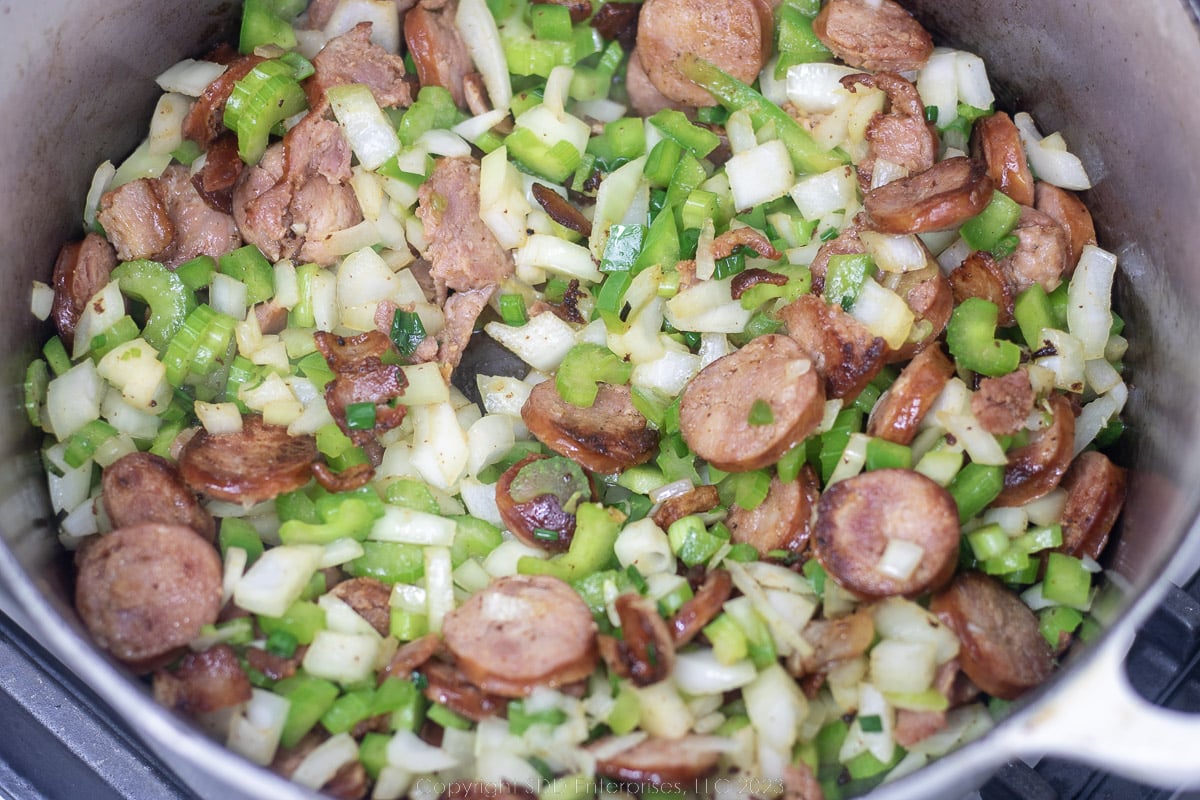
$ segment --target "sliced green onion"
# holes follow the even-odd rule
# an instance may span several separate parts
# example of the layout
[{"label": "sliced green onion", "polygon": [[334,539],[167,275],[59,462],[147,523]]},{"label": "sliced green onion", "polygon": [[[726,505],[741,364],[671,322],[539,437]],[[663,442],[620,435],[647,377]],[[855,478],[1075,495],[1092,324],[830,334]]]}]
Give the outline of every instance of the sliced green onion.
[{"label": "sliced green onion", "polygon": [[504,294],[499,297],[498,303],[501,317],[505,324],[515,327],[520,327],[528,322],[525,300],[523,296],[518,294]]},{"label": "sliced green onion", "polygon": [[390,333],[390,338],[402,356],[410,356],[426,337],[426,331],[418,313],[397,309],[394,315]]}]

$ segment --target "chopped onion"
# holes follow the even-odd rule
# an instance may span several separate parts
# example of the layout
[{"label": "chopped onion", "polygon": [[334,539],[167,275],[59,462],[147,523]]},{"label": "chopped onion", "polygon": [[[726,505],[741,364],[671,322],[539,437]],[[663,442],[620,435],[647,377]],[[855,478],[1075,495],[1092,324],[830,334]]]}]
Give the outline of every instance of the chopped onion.
[{"label": "chopped onion", "polygon": [[935,651],[935,663],[942,664],[958,655],[959,642],[955,634],[934,615],[914,602],[893,596],[875,604],[870,609],[877,633],[881,638],[933,644]]},{"label": "chopped onion", "polygon": [[1076,420],[1073,453],[1077,455],[1082,452],[1108,423],[1119,415],[1128,398],[1128,387],[1122,382],[1107,393],[1084,405]]},{"label": "chopped onion", "polygon": [[358,745],[348,732],[342,732],[327,739],[310,752],[300,763],[291,775],[291,780],[310,789],[318,789],[331,779],[343,766],[358,759]]},{"label": "chopped onion", "polygon": [[960,266],[973,250],[960,235],[955,241],[944,249],[936,258],[942,273],[948,275]]},{"label": "chopped onion", "polygon": [[1085,383],[1085,359],[1083,343],[1072,334],[1054,328],[1043,328],[1040,334],[1040,348],[1049,350],[1052,354],[1034,359],[1037,365],[1050,369],[1054,374],[1056,387],[1071,392],[1081,392]]},{"label": "chopped onion", "polygon": [[509,539],[502,543],[488,554],[483,563],[484,569],[494,577],[503,577],[517,574],[517,563],[522,557],[547,558],[547,553],[543,550],[530,546],[516,539]]},{"label": "chopped onion", "polygon": [[585,247],[548,234],[534,234],[515,252],[515,259],[518,267],[535,267],[570,278],[576,278],[582,281],[599,282],[603,276],[593,261],[590,251]]},{"label": "chopped onion", "polygon": [[1002,466],[1008,463],[1007,455],[995,437],[981,426],[973,414],[955,414],[945,411],[936,411],[935,416],[936,420],[948,433],[952,434],[975,463]]},{"label": "chopped onion", "polygon": [[702,367],[702,360],[700,356],[684,350],[664,347],[662,355],[653,361],[637,363],[631,376],[632,384],[639,387],[655,389],[673,397],[679,394]]},{"label": "chopped onion", "polygon": [[251,688],[252,697],[241,712],[231,721],[226,746],[257,764],[265,766],[273,761],[291,705],[288,699],[263,689]]},{"label": "chopped onion", "polygon": [[959,88],[957,52],[938,47],[925,63],[918,74],[916,86],[925,106],[937,108],[937,123],[939,127],[946,127],[958,117],[957,106],[959,98]]},{"label": "chopped onion", "polygon": [[205,60],[196,60],[188,58],[172,65],[155,79],[160,88],[165,92],[177,93],[198,99],[208,86],[225,72],[227,65]]},{"label": "chopped onion", "polygon": [[96,169],[89,187],[84,206],[83,219],[84,227],[90,230],[94,225],[101,196],[111,188],[117,170],[110,160],[105,160]]},{"label": "chopped onion", "polygon": [[[674,682],[669,679],[637,689],[641,713],[640,724],[642,729],[652,736],[677,739],[687,734],[694,724],[694,717],[687,705],[676,689]],[[754,666],[750,665],[751,672]]]},{"label": "chopped onion", "polygon": [[1013,118],[1026,152],[1030,167],[1042,180],[1065,189],[1076,190],[1083,190],[1091,188],[1092,184],[1080,160],[1074,155],[1063,149],[1058,149],[1053,146],[1057,141],[1042,138],[1029,113],[1019,112]]},{"label": "chopped onion", "polygon": [[364,682],[372,676],[379,653],[381,638],[374,630],[371,635],[342,633],[329,630],[319,630],[305,652],[302,662],[303,669],[310,675],[345,684]]},{"label": "chopped onion", "polygon": [[1121,375],[1108,361],[1103,358],[1086,360],[1084,371],[1087,385],[1098,394],[1105,394],[1123,382]]},{"label": "chopped onion", "polygon": [[873,257],[877,266],[884,272],[903,273],[926,268],[929,263],[925,247],[915,235],[891,235],[870,231],[861,231],[860,237],[867,250]]},{"label": "chopped onion", "polygon": [[[400,21],[397,4],[391,0],[339,0],[322,32],[323,37],[328,40],[348,32],[361,22],[368,21],[372,23],[370,41],[378,45],[391,53],[398,53],[400,49]],[[311,58],[315,53],[305,55]]]},{"label": "chopped onion", "polygon": [[874,280],[869,278],[863,282],[858,296],[849,312],[852,316],[866,327],[873,335],[883,338],[891,349],[898,349],[906,343],[913,328],[915,316],[905,300],[894,292],[882,286]]},{"label": "chopped onion", "polygon": [[875,566],[875,570],[884,575],[903,581],[911,577],[919,565],[925,554],[924,548],[914,542],[889,537],[887,544],[879,560]]},{"label": "chopped onion", "polygon": [[762,143],[731,156],[726,163],[726,173],[729,179],[735,207],[741,211],[784,196],[793,187],[795,176],[790,157],[783,142],[777,139]]},{"label": "chopped onion", "polygon": [[93,337],[106,331],[125,315],[125,302],[119,286],[119,282],[114,280],[107,283],[88,300],[76,323],[74,344],[71,355],[73,361],[88,352]]},{"label": "chopped onion", "polygon": [[860,73],[860,70],[827,62],[814,62],[794,65],[788,68],[786,87],[787,98],[799,111],[809,114],[822,114],[831,112],[839,106],[848,102],[853,96],[840,82],[843,77]]},{"label": "chopped onion", "polygon": [[1084,357],[1088,359],[1103,359],[1113,320],[1111,309],[1112,288],[1117,264],[1116,256],[1093,245],[1085,245],[1081,252],[1078,264],[1068,287],[1067,319],[1068,331],[1082,343]]},{"label": "chopped onion", "polygon": [[830,475],[827,486],[860,474],[865,466],[866,458],[866,449],[871,437],[861,433],[852,433],[833,471]]},{"label": "chopped onion", "polygon": [[1067,499],[1066,489],[1056,488],[1047,494],[1037,499],[1033,500],[1021,507],[1031,523],[1043,526],[1052,525],[1059,521]]},{"label": "chopped onion", "polygon": [[722,333],[729,334],[742,332],[753,313],[741,307],[740,302],[731,298],[731,277],[720,280],[704,281],[683,291],[666,301],[665,316],[677,329],[705,333]]},{"label": "chopped onion", "polygon": [[194,409],[201,424],[210,434],[236,433],[242,431],[242,416],[237,404],[232,402],[210,403],[195,400]]},{"label": "chopped onion", "polygon": [[426,482],[436,488],[450,491],[465,473],[469,456],[469,449],[465,433],[459,423],[452,406],[448,403],[437,403],[429,405],[413,407],[410,411],[414,424],[412,462]]},{"label": "chopped onion", "polygon": [[533,317],[524,326],[516,327],[493,321],[485,324],[485,331],[494,339],[536,369],[546,371],[554,370],[576,342],[575,331],[570,325],[552,313],[544,313]]},{"label": "chopped onion", "polygon": [[574,107],[574,113],[578,116],[595,120],[604,123],[617,121],[626,115],[627,107],[620,103],[610,99],[605,98],[594,100],[577,102]]},{"label": "chopped onion", "polygon": [[192,105],[191,99],[181,94],[167,92],[160,96],[153,113],[149,129],[148,152],[152,155],[169,155],[179,147],[183,141],[182,130],[183,122]]},{"label": "chopped onion", "polygon": [[801,214],[807,219],[818,219],[832,212],[847,209],[857,202],[858,187],[853,167],[837,167],[824,173],[803,177],[796,182],[789,193]]},{"label": "chopped onion", "polygon": [[927,641],[912,641],[884,638],[870,650],[870,683],[882,692],[905,693],[913,694],[924,691],[932,685],[936,667],[936,645]]},{"label": "chopped onion", "polygon": [[343,537],[323,546],[323,553],[318,567],[322,569],[339,566],[362,556],[365,551],[361,544],[353,538]]},{"label": "chopped onion", "polygon": [[234,594],[234,601],[241,608],[252,613],[278,618],[299,598],[311,577],[317,570],[322,554],[322,549],[314,545],[291,545],[274,547],[265,551],[251,566],[238,584]]},{"label": "chopped onion", "polygon": [[369,88],[363,84],[348,84],[329,87],[326,93],[331,109],[359,162],[365,169],[374,170],[399,152],[401,145],[394,128],[375,100]]},{"label": "chopped onion", "polygon": [[425,362],[400,367],[407,381],[404,393],[398,400],[406,406],[428,405],[438,403],[446,403],[450,401],[449,387],[437,363],[433,362]]},{"label": "chopped onion", "polygon": [[435,747],[425,742],[410,730],[398,730],[387,744],[387,761],[392,765],[416,773],[428,773],[451,768],[459,765],[459,760],[441,748]]},{"label": "chopped onion", "polygon": [[796,742],[799,725],[809,711],[808,701],[795,682],[779,663],[772,663],[756,676],[753,681],[744,687],[742,695],[746,706],[746,712],[762,740],[770,744],[773,748],[789,751]]},{"label": "chopped onion", "polygon": [[440,633],[445,616],[454,609],[455,603],[450,552],[448,546],[429,546],[424,549],[424,577],[426,588],[426,611],[430,632]]},{"label": "chopped onion", "polygon": [[489,414],[502,414],[519,419],[523,407],[531,391],[531,384],[511,376],[489,376],[481,374],[477,376],[476,382],[485,410]]},{"label": "chopped onion", "polygon": [[93,464],[90,458],[76,468],[69,468],[63,471],[62,475],[57,475],[53,472],[48,472],[48,481],[51,506],[55,513],[72,509],[88,500]]},{"label": "chopped onion", "polygon": [[455,23],[476,67],[482,76],[493,108],[506,112],[512,101],[511,81],[498,28],[485,0],[460,0],[455,16]]},{"label": "chopped onion", "polygon": [[910,753],[918,753],[933,757],[943,755],[951,750],[961,742],[974,740],[991,728],[994,724],[986,706],[982,702],[950,710],[946,715],[946,727],[914,744],[908,748]]},{"label": "chopped onion", "polygon": [[991,107],[995,100],[984,61],[973,53],[958,51],[955,55],[955,66],[958,100],[975,108],[984,109]]}]

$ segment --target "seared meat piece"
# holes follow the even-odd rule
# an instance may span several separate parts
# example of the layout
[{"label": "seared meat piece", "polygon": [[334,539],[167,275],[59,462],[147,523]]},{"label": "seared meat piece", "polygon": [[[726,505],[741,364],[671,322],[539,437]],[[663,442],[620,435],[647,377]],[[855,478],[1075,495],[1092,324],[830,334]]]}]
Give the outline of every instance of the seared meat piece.
[{"label": "seared meat piece", "polygon": [[576,461],[588,470],[600,473],[612,473],[647,462],[654,454],[659,436],[632,404],[630,388],[624,385],[600,384],[595,402],[590,408],[580,408],[561,398],[552,379],[536,385],[522,409],[522,418],[534,436],[553,451]]},{"label": "seared meat piece", "polygon": [[445,301],[448,289],[463,291],[497,286],[514,273],[514,266],[509,252],[502,247],[479,215],[479,164],[469,158],[443,158],[437,162],[429,178],[420,188],[417,214],[423,222],[429,243],[427,255],[431,263],[431,273],[439,301]]},{"label": "seared meat piece", "polygon": [[813,31],[822,42],[839,58],[851,66],[876,71],[902,72],[919,69],[933,52],[932,39],[927,31],[898,3],[893,0],[874,2],[867,0],[830,0],[813,21]]},{"label": "seared meat piece", "polygon": [[153,684],[154,697],[159,703],[189,714],[209,713],[248,701],[251,697],[251,683],[233,648],[226,644],[220,644],[201,652],[185,654],[174,671],[162,670],[155,673]]},{"label": "seared meat piece", "polygon": [[925,107],[914,85],[899,75],[889,72],[853,75],[842,79],[842,85],[852,92],[860,85],[877,88],[885,92],[888,99],[886,112],[874,115],[867,128],[866,138],[869,145],[868,154],[857,166],[861,186],[866,191],[871,188],[875,161],[881,159],[905,168],[909,174],[916,174],[933,166],[937,157],[939,144],[936,127],[925,119]]},{"label": "seared meat piece", "polygon": [[167,168],[157,182],[157,193],[165,204],[174,232],[170,246],[158,258],[170,267],[175,267],[201,254],[217,258],[241,246],[242,242],[236,222],[230,214],[213,208],[198,192],[186,167],[174,165]]},{"label": "seared meat piece", "polygon": [[82,241],[66,243],[61,249],[54,267],[52,282],[54,297],[51,312],[51,317],[69,353],[73,345],[75,328],[89,300],[109,283],[111,273],[117,264],[115,251],[105,238],[95,233],[88,233]]},{"label": "seared meat piece", "polygon": [[[408,382],[398,364],[383,364],[382,357],[387,352],[395,352],[391,340],[379,330],[373,330],[351,337],[340,337],[324,331],[317,331],[314,336],[317,347],[337,377],[326,386],[326,403],[335,421],[344,433],[360,445],[399,425],[406,414],[406,407],[394,402],[403,394]],[[353,429],[349,426],[346,416],[348,405],[368,402],[375,405],[375,425],[371,430]]]},{"label": "seared meat piece", "polygon": [[315,441],[309,436],[291,436],[284,427],[265,424],[257,414],[243,417],[243,429],[235,433],[213,434],[201,429],[184,447],[179,458],[180,471],[186,483],[195,490],[210,497],[231,502],[251,504],[271,499],[280,494],[302,488],[310,479],[312,465],[317,456]]},{"label": "seared meat piece", "polygon": [[101,198],[96,220],[102,225],[120,260],[154,259],[169,247],[176,233],[166,206],[158,191],[158,183],[152,178],[139,178],[105,193]]},{"label": "seared meat piece", "polygon": [[363,84],[369,87],[377,103],[383,108],[408,106],[412,103],[411,90],[406,80],[403,57],[392,54],[370,41],[372,26],[371,22],[361,22],[348,32],[330,40],[312,60],[316,72],[303,83],[311,111],[320,114],[329,106],[325,91],[331,87],[349,84]]},{"label": "seared meat piece", "polygon": [[191,528],[208,541],[213,541],[216,533],[215,521],[212,515],[200,505],[194,492],[187,486],[175,465],[160,456],[144,452],[135,452],[122,457],[104,469],[102,475],[102,495],[105,509],[115,528],[127,527],[146,522],[183,525]]},{"label": "seared meat piece", "polygon": [[465,109],[464,76],[474,70],[473,62],[454,21],[457,10],[457,0],[421,0],[404,17],[404,37],[421,86],[437,85],[450,91],[456,105]]}]

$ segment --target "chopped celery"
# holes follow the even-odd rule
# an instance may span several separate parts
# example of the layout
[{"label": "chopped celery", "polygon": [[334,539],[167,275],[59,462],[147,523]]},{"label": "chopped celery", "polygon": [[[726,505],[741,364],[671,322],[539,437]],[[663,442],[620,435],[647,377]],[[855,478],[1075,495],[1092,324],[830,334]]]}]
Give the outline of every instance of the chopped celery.
[{"label": "chopped celery", "polygon": [[1083,621],[1083,615],[1079,610],[1066,606],[1055,606],[1038,611],[1039,630],[1053,649],[1059,647],[1063,636],[1069,636],[1077,630]]},{"label": "chopped celery", "polygon": [[682,112],[671,109],[662,109],[649,118],[649,122],[659,129],[663,134],[697,159],[706,157],[710,153],[720,144],[720,138],[712,132],[690,122]]},{"label": "chopped celery", "polygon": [[253,526],[241,519],[233,517],[222,518],[220,527],[219,542],[222,557],[230,547],[238,547],[247,552],[248,559],[247,563],[252,564],[264,551],[263,541]]},{"label": "chopped celery", "polygon": [[633,370],[633,364],[620,358],[605,346],[588,343],[574,345],[565,356],[559,367],[556,378],[556,388],[561,397],[569,403],[584,408],[591,407],[595,401],[600,383],[621,384],[628,382]]},{"label": "chopped celery", "polygon": [[1021,206],[997,189],[993,193],[989,203],[980,214],[961,225],[960,233],[969,246],[975,250],[991,251],[1015,226],[1021,214]]},{"label": "chopped celery", "polygon": [[596,503],[580,503],[576,513],[576,529],[567,552],[545,560],[525,555],[518,560],[518,572],[525,574],[551,574],[569,582],[606,568],[615,561],[613,547],[621,527],[621,514]]},{"label": "chopped celery", "polygon": [[674,521],[668,529],[668,540],[672,550],[681,561],[689,567],[707,562],[727,540],[708,530],[699,516],[689,515]]},{"label": "chopped celery", "polygon": [[542,725],[555,726],[567,721],[567,714],[560,709],[554,708],[532,712],[526,710],[524,701],[518,700],[510,700],[507,706],[507,714],[509,731],[513,734],[518,736],[523,735],[532,725]]},{"label": "chopped celery", "polygon": [[1043,596],[1048,600],[1067,606],[1077,608],[1086,608],[1091,585],[1091,573],[1087,571],[1080,559],[1059,552],[1052,552],[1046,557],[1045,572],[1043,583]]},{"label": "chopped celery", "polygon": [[333,704],[337,698],[339,691],[336,685],[326,680],[305,675],[300,674],[281,680],[274,685],[273,691],[289,700],[288,713],[279,742],[285,747],[293,747],[310,731]]},{"label": "chopped celery", "polygon": [[247,290],[247,302],[251,305],[270,299],[274,294],[274,271],[271,264],[255,245],[247,245],[221,256],[218,260],[219,271],[246,284]]},{"label": "chopped celery", "polygon": [[336,734],[350,731],[355,725],[371,716],[374,689],[361,689],[348,692],[339,696],[321,716],[320,721],[323,727],[332,734]]},{"label": "chopped celery", "polygon": [[373,577],[388,583],[411,583],[421,578],[424,572],[423,549],[419,546],[403,543],[366,540],[362,544],[364,554],[345,565],[348,572],[357,577]]},{"label": "chopped celery", "polygon": [[1020,363],[1020,348],[1015,343],[994,338],[999,311],[997,305],[979,297],[969,297],[955,308],[946,329],[946,340],[949,351],[963,368],[988,376],[1001,376],[1014,371]]},{"label": "chopped celery", "polygon": [[183,325],[187,316],[197,307],[193,296],[177,275],[159,263],[146,260],[123,262],[112,271],[111,277],[119,282],[122,293],[145,303],[150,309],[150,317],[143,330],[142,337],[159,352],[163,352],[173,336]]},{"label": "chopped celery", "polygon": [[282,617],[257,617],[259,627],[268,634],[278,631],[288,632],[299,644],[310,644],[315,634],[325,626],[325,611],[314,603],[304,600],[299,600],[292,604]]},{"label": "chopped celery", "polygon": [[876,270],[874,259],[868,254],[847,254],[829,256],[823,295],[828,303],[840,305],[844,310],[850,310],[858,296],[865,281],[870,279]]},{"label": "chopped celery", "polygon": [[965,522],[979,513],[999,495],[1004,486],[1004,467],[971,463],[961,469],[947,488],[958,506],[960,521]]},{"label": "chopped celery", "polygon": [[893,468],[908,469],[912,466],[912,450],[908,446],[892,442],[873,436],[867,444],[866,453],[865,471]]},{"label": "chopped celery", "polygon": [[720,663],[730,665],[748,657],[748,647],[746,637],[742,630],[728,614],[722,613],[704,627],[703,632],[713,646],[714,654]]}]

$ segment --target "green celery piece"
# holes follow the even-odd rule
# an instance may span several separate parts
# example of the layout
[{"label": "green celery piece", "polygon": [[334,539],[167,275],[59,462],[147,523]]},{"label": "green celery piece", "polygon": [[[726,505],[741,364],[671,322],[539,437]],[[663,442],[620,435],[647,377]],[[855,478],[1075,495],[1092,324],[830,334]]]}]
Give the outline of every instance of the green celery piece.
[{"label": "green celery piece", "polygon": [[849,156],[839,149],[828,151],[822,148],[800,124],[783,110],[746,84],[727,74],[711,63],[691,53],[685,53],[675,62],[675,66],[688,78],[706,90],[730,112],[747,108],[756,129],[773,122],[778,137],[785,145],[796,169],[801,174],[821,173],[849,163]]},{"label": "green celery piece", "polygon": [[993,191],[991,199],[982,212],[962,225],[960,231],[963,238],[973,250],[991,251],[1014,228],[1021,215],[1021,206],[1000,191]]},{"label": "green celery piece", "polygon": [[337,685],[325,680],[304,675],[297,675],[275,683],[274,692],[288,699],[290,703],[280,742],[285,747],[293,747],[306,735],[333,704],[339,695]]},{"label": "green celery piece", "polygon": [[591,343],[581,343],[572,347],[560,364],[556,377],[556,388],[560,396],[570,404],[586,409],[592,406],[598,393],[598,383],[623,384],[629,381],[633,370],[633,364],[622,359],[606,347]]},{"label": "green celery piece", "polygon": [[777,10],[776,44],[779,57],[775,72],[776,80],[785,78],[789,67],[796,64],[831,60],[832,53],[813,32],[812,18],[793,6],[784,3]]},{"label": "green celery piece", "polygon": [[720,138],[713,132],[695,125],[681,112],[673,109],[662,109],[649,118],[650,123],[654,125],[667,137],[675,142],[696,159],[704,158],[720,144]]},{"label": "green celery piece", "polygon": [[1004,467],[971,463],[961,469],[947,488],[958,506],[960,521],[964,523],[982,511],[998,496],[1004,487]]},{"label": "green celery piece", "polygon": [[251,244],[222,255],[218,260],[219,271],[244,283],[247,288],[247,301],[250,306],[269,299],[274,295],[274,270],[271,264],[257,247]]},{"label": "green celery piece", "polygon": [[613,547],[621,528],[620,512],[612,511],[597,503],[581,503],[576,511],[576,530],[567,552],[548,559],[525,556],[518,560],[518,572],[522,574],[549,574],[571,582],[608,567],[615,562]]},{"label": "green celery piece", "polygon": [[423,550],[420,546],[403,543],[366,540],[361,543],[364,550],[363,555],[347,564],[346,569],[356,577],[373,577],[387,583],[413,583],[424,575],[424,563]]},{"label": "green celery piece", "polygon": [[871,278],[876,269],[874,259],[868,254],[845,254],[829,256],[823,295],[827,303],[840,305],[845,311],[851,309],[860,292],[865,281]]},{"label": "green celery piece", "polygon": [[281,618],[259,616],[257,620],[260,628],[268,635],[277,631],[283,631],[291,636],[300,644],[311,644],[316,633],[325,627],[325,611],[313,602],[298,600],[289,607]]},{"label": "green celery piece", "polygon": [[1015,343],[994,338],[999,311],[996,304],[978,297],[969,297],[955,308],[946,329],[947,348],[962,367],[986,376],[1001,376],[1014,371],[1020,364],[1020,348]]},{"label": "green celery piece", "polygon": [[237,547],[246,551],[248,558],[247,563],[252,564],[264,551],[264,544],[257,532],[250,524],[241,519],[233,517],[226,517],[221,520],[219,538],[219,544],[222,555],[231,547]]},{"label": "green celery piece", "polygon": [[150,310],[150,318],[142,332],[143,338],[161,354],[170,340],[183,325],[187,317],[196,307],[194,296],[187,288],[177,275],[158,262],[146,260],[123,262],[112,271],[111,278],[118,281],[122,293],[146,303]]},{"label": "green celery piece", "polygon": [[275,45],[285,50],[293,50],[297,44],[295,33],[289,19],[284,19],[280,12],[282,5],[270,0],[244,0],[239,42],[239,51],[244,55],[249,55],[258,47],[264,45]]}]

